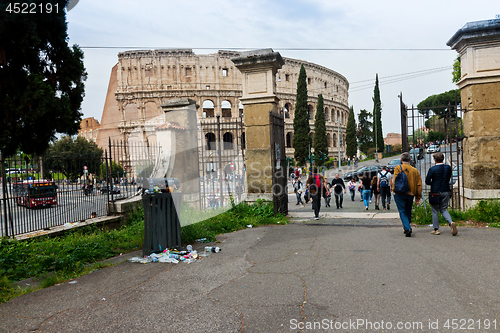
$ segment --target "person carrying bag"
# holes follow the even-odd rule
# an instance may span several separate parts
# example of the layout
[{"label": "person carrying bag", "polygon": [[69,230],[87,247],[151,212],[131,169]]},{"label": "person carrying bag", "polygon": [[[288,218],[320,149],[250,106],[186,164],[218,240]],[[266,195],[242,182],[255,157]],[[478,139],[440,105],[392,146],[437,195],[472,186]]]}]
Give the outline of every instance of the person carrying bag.
[{"label": "person carrying bag", "polygon": [[443,152],[438,152],[432,155],[436,164],[436,165],[430,168],[427,174],[425,181],[426,184],[431,186],[431,190],[429,194],[429,202],[431,206],[433,226],[434,230],[430,234],[440,235],[439,226],[439,212],[441,214],[451,228],[452,234],[454,237],[458,232],[456,225],[452,220],[448,210],[447,210],[451,194],[450,183],[452,172],[451,166],[443,164],[444,156]]}]

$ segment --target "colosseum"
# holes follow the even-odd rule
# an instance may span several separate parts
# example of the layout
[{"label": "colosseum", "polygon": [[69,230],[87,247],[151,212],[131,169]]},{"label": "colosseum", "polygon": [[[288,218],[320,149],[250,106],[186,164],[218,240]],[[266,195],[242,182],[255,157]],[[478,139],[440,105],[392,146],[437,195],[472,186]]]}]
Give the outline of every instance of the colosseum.
[{"label": "colosseum", "polygon": [[[230,59],[240,55],[236,51],[220,51],[214,54],[196,54],[190,49],[177,49],[175,50],[137,50],[118,53],[118,62],[112,69],[101,122],[93,118],[82,119],[80,135],[93,140],[101,147],[107,147],[108,139],[128,141],[133,132],[148,126],[148,122],[162,114],[161,104],[167,100],[177,98],[191,98],[199,105],[198,118],[207,120],[219,116],[223,119],[237,119],[243,115],[243,107],[239,100],[242,95],[242,75]],[[286,64],[278,71],[276,81],[277,96],[280,100],[279,105],[285,116],[286,156],[293,157],[294,150],[292,144],[294,111],[297,83],[300,67],[304,65],[307,75],[309,116],[310,114],[311,137],[314,133],[314,122],[318,95],[322,93],[324,100],[324,108],[330,157],[337,157],[340,149],[341,156],[345,157],[345,131],[349,112],[348,103],[348,92],[349,84],[346,78],[333,70],[302,60],[284,58]],[[233,135],[224,135],[224,140],[233,141]]]}]

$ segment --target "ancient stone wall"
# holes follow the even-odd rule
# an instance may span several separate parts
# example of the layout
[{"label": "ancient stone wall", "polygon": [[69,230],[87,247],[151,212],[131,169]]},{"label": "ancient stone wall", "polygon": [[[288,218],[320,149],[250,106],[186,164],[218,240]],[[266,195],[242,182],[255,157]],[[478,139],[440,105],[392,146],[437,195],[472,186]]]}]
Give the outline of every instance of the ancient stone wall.
[{"label": "ancient stone wall", "polygon": [[[239,52],[229,51],[220,51],[215,54],[197,55],[189,49],[177,50],[140,50],[118,53],[118,64],[113,68],[102,118],[96,141],[99,146],[107,145],[108,136],[118,139],[127,140],[131,132],[144,125],[149,120],[161,115],[161,104],[169,99],[180,98],[191,98],[200,106],[198,113],[199,119],[219,116],[226,118],[241,116],[243,107],[240,101],[242,94],[242,75],[229,58],[239,56]],[[301,60],[284,58],[285,64],[276,75],[276,94],[280,101],[278,107],[285,112],[286,122],[285,134],[287,141],[287,156],[293,156],[293,122],[297,82],[300,66],[304,65],[307,73],[311,132],[314,133],[314,121],[318,94],[323,94],[330,156],[338,156],[339,142],[345,143],[345,132],[348,116],[348,81],[344,76],[328,68]],[[342,155],[345,155],[345,144],[342,145]],[[340,140],[336,135],[340,125]]]}]

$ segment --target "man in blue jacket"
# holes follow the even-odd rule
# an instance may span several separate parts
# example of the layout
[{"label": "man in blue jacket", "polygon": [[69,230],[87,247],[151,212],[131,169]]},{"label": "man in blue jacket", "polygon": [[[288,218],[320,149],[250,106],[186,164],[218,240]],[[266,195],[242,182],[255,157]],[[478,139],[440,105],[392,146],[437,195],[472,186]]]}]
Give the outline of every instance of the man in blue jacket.
[{"label": "man in blue jacket", "polygon": [[456,225],[452,220],[447,208],[448,208],[449,200],[451,195],[450,182],[452,171],[451,166],[443,164],[444,158],[444,153],[438,152],[432,155],[436,165],[430,168],[427,174],[425,182],[426,184],[431,186],[430,193],[439,193],[440,200],[438,204],[431,204],[433,226],[434,230],[430,234],[440,235],[439,226],[439,211],[450,227],[452,231],[452,235],[455,236],[458,232]]}]

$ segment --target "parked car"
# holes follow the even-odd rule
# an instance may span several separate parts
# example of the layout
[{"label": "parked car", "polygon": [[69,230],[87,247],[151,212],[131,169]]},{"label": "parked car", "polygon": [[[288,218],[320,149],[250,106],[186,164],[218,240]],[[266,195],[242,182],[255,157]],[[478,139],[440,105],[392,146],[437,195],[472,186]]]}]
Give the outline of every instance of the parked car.
[{"label": "parked car", "polygon": [[365,169],[359,170],[357,174],[357,180],[363,177],[363,175],[368,175],[371,180],[375,175],[376,177],[381,170],[382,170],[382,166],[380,165],[369,165],[371,166],[366,166]]},{"label": "parked car", "polygon": [[[102,194],[108,193],[108,190],[111,194],[110,190],[111,186],[109,185],[107,186],[101,187],[100,192]],[[115,194],[120,194],[120,189],[116,186],[113,185],[112,188],[112,193]]]},{"label": "parked car", "polygon": [[359,171],[365,168],[365,166],[362,166],[353,171],[345,174],[343,177],[344,181],[348,182],[349,181],[353,178],[357,181],[358,180],[357,175],[358,171]]},{"label": "parked car", "polygon": [[393,175],[394,171],[394,170],[397,166],[402,164],[400,158],[398,158],[390,161],[387,166],[387,170],[391,172]]},{"label": "parked car", "polygon": [[440,151],[440,146],[438,145],[431,145],[431,147],[430,145],[428,149],[427,147],[427,154],[435,153]]}]

